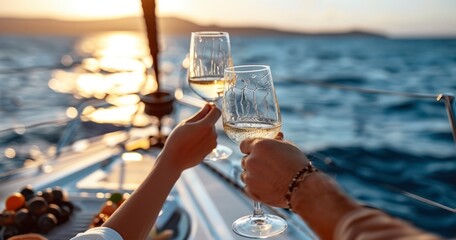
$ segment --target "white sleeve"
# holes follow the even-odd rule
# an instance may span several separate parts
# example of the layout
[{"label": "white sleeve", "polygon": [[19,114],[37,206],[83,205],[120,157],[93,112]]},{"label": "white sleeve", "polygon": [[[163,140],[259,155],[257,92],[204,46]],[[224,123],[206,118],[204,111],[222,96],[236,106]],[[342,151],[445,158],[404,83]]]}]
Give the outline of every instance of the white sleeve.
[{"label": "white sleeve", "polygon": [[97,228],[92,228],[88,230],[83,233],[80,233],[71,239],[72,240],[123,240],[123,239],[119,233],[118,233],[113,229],[106,227],[95,227]]}]

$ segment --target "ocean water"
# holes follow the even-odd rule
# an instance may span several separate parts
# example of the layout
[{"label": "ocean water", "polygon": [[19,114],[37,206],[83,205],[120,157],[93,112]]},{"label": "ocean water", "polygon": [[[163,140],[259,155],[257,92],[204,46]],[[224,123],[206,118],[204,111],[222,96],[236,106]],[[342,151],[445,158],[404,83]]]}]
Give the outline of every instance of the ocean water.
[{"label": "ocean water", "polygon": [[[444,105],[434,99],[359,91],[359,88],[375,90],[436,95],[440,93],[456,93],[456,40],[359,38],[285,37],[249,37],[232,35],[231,39],[234,64],[266,64],[271,66],[283,119],[283,131],[287,139],[300,146],[319,167],[333,176],[349,194],[366,204],[383,209],[393,215],[409,220],[419,227],[448,237],[456,235],[456,213],[423,203],[406,195],[415,194],[452,208],[456,208],[456,146],[453,140]],[[83,100],[71,91],[64,93],[50,89],[50,78],[61,82],[72,76],[56,75],[56,69],[75,73],[75,65],[88,57],[96,57],[97,39],[102,37],[10,36],[1,35],[0,43],[0,171],[4,172],[21,166],[25,159],[54,147],[65,124],[57,123],[28,129],[23,127],[39,122],[65,119],[69,106],[77,107]],[[188,49],[189,41],[188,37],[168,36],[162,39],[161,67],[163,72],[162,88],[183,87],[186,92],[191,92],[185,84],[185,72],[181,66]],[[144,39],[140,36],[132,34],[122,46],[131,46],[142,42],[130,42],[131,38]],[[12,126],[18,126],[15,131],[1,131]],[[10,149],[14,149],[15,156],[9,156]]]}]

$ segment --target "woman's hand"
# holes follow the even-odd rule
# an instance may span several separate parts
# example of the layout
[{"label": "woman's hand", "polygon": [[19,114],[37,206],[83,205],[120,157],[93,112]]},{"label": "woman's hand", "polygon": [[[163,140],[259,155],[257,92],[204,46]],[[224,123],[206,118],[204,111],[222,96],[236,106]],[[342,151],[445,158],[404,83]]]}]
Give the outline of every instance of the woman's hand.
[{"label": "woman's hand", "polygon": [[103,227],[108,227],[113,229],[119,233],[123,239],[145,239],[153,225],[167,197],[175,182],[179,177],[182,171],[199,163],[216,145],[216,134],[214,124],[220,116],[220,110],[214,107],[207,105],[192,117],[180,123],[171,133],[161,153],[157,158],[156,164],[148,176],[121,207],[103,224]]},{"label": "woman's hand", "polygon": [[309,161],[303,153],[295,146],[287,142],[282,141],[283,135],[281,133],[274,139],[247,139],[242,142],[240,146],[240,151],[246,154],[243,158],[242,162],[243,172],[240,177],[246,185],[245,190],[253,199],[277,207],[287,207],[285,196],[288,190],[289,183],[297,171],[308,165]]},{"label": "woman's hand", "polygon": [[216,130],[214,125],[219,118],[221,114],[220,110],[214,106],[207,104],[197,113],[188,119],[181,122],[172,132],[169,136],[162,151],[161,155],[166,157],[167,161],[169,161],[171,166],[177,170],[181,171],[194,166],[201,162],[207,154],[215,148],[217,144],[217,137]]}]

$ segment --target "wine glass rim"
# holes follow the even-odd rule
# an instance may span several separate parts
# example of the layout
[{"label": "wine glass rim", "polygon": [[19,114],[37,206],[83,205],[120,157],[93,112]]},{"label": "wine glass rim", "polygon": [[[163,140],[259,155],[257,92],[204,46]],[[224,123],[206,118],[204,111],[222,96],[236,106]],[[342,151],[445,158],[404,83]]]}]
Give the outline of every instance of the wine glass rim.
[{"label": "wine glass rim", "polygon": [[228,32],[216,31],[198,31],[194,32],[191,32],[193,36],[194,35],[207,37],[222,36],[228,36],[229,34]]},{"label": "wine glass rim", "polygon": [[225,72],[233,73],[235,72],[240,73],[253,72],[257,72],[267,70],[269,71],[270,70],[270,66],[266,65],[237,65],[239,66],[234,66],[225,68]]}]

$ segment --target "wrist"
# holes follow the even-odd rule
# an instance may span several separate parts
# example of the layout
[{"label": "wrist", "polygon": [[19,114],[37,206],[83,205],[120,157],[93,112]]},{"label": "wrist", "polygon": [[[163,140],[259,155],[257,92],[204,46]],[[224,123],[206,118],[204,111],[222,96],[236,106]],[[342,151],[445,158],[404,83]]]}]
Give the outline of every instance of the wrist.
[{"label": "wrist", "polygon": [[292,206],[291,199],[294,191],[299,188],[301,184],[305,181],[307,177],[313,173],[318,172],[318,169],[314,168],[311,162],[309,161],[306,167],[303,168],[297,172],[291,180],[288,186],[288,190],[285,196],[286,202],[287,205],[290,210],[292,210]]},{"label": "wrist", "polygon": [[171,178],[177,180],[180,176],[184,170],[184,169],[179,167],[172,161],[171,156],[165,155],[160,154],[156,159],[156,163],[154,167],[154,171],[159,171],[164,172]]}]

